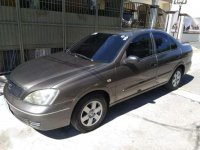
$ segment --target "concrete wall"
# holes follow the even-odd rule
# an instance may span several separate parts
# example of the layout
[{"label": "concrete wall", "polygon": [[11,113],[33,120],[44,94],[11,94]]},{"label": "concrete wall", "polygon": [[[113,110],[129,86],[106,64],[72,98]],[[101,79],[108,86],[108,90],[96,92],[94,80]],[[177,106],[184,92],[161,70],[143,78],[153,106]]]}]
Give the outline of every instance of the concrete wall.
[{"label": "concrete wall", "polygon": [[185,43],[186,42],[200,42],[200,34],[195,34],[183,33],[181,37],[181,42]]}]

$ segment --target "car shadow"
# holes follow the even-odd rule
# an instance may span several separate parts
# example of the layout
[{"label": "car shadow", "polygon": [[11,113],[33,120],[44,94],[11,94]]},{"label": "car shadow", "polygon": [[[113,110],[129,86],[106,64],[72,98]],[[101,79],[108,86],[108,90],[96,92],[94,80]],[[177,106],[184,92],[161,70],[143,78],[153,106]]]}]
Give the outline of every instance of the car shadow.
[{"label": "car shadow", "polygon": [[[163,86],[160,87],[155,89],[130,99],[114,106],[110,108],[110,109],[105,120],[103,125],[111,121],[120,116],[129,112],[133,110],[141,107],[147,104],[152,103],[152,104],[156,103],[156,100],[161,97],[171,92]],[[70,125],[71,126],[64,127],[62,128],[49,131],[37,131],[47,137],[48,137],[59,140],[62,139],[70,138],[80,134],[78,131],[77,131]],[[183,78],[182,80],[181,87],[187,84],[192,81],[194,77],[190,75],[186,74]]]}]

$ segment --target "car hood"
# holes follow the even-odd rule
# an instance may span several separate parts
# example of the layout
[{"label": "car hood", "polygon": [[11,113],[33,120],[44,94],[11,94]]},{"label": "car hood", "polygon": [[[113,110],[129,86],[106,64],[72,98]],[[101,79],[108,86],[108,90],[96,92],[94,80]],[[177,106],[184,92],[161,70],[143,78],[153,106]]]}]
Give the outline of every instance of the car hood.
[{"label": "car hood", "polygon": [[81,58],[75,57],[71,55],[64,53],[58,53],[53,55],[52,55],[33,60],[30,61],[20,65],[11,73],[10,80],[16,84],[24,89],[30,89],[30,88],[38,86],[37,88],[49,87],[54,86],[54,84],[60,80],[65,79],[79,75],[90,70],[99,65],[99,63],[95,63],[91,61],[85,60]]}]

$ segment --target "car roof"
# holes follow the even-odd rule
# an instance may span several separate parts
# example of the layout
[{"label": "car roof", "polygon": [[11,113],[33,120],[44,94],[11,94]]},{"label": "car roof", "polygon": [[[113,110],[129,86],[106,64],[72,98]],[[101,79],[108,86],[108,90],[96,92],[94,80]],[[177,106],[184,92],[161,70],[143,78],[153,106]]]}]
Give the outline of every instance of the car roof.
[{"label": "car roof", "polygon": [[114,34],[121,35],[125,35],[131,37],[132,37],[141,33],[150,32],[156,32],[165,33],[165,34],[167,33],[161,30],[151,29],[123,29],[121,30],[107,31],[98,32],[101,33]]}]

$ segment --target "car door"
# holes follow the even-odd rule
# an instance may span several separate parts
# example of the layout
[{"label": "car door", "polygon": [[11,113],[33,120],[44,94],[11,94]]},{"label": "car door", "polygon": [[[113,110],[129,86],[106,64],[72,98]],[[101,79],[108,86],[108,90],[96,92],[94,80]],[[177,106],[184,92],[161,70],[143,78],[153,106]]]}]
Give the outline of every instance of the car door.
[{"label": "car door", "polygon": [[[156,55],[154,54],[152,46],[152,41],[150,35],[150,33],[144,33],[140,35],[139,35],[132,40],[128,47],[125,51],[121,62],[116,68],[117,81],[116,85],[116,95],[118,100],[121,99],[128,97],[137,93],[148,89],[156,85],[156,81],[157,63]],[[137,56],[138,58],[138,62],[134,64],[126,64],[122,62],[129,57],[131,56]]]},{"label": "car door", "polygon": [[168,81],[173,73],[174,69],[178,64],[180,60],[181,54],[181,50],[178,46],[174,39],[168,35],[164,33],[157,32],[153,32],[153,36],[155,43],[155,47],[157,55],[158,62],[158,66],[157,79],[158,84],[162,84],[163,83],[168,82]]}]

